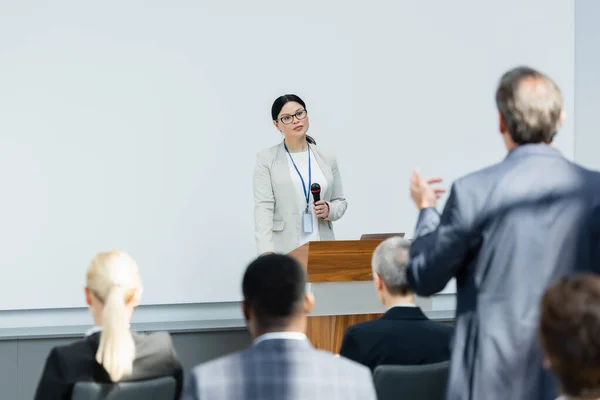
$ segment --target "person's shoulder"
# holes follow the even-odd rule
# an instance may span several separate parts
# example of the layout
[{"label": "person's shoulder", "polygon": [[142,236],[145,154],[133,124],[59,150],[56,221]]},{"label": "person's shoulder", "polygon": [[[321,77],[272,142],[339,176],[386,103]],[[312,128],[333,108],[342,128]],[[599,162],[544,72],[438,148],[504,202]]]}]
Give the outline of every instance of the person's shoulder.
[{"label": "person's shoulder", "polygon": [[386,322],[379,318],[373,320],[361,322],[348,327],[346,331],[346,335],[353,336],[360,335],[364,333],[368,333]]},{"label": "person's shoulder", "polygon": [[262,150],[257,153],[257,159],[260,161],[265,161],[270,159],[274,159],[278,151],[282,148],[282,145],[283,144],[279,143],[275,145]]},{"label": "person's shoulder", "polygon": [[219,388],[227,386],[243,379],[244,378],[242,374],[244,362],[241,355],[248,350],[243,351],[230,354],[211,360],[193,367],[189,375],[189,385],[193,386],[194,391],[202,392],[212,387]]},{"label": "person's shoulder", "polygon": [[473,201],[486,193],[497,184],[498,178],[503,175],[505,166],[502,162],[497,163],[467,174],[455,180],[451,186],[453,194],[462,198],[469,198]]},{"label": "person's shoulder", "polygon": [[318,361],[319,365],[326,366],[330,369],[333,369],[345,374],[366,375],[370,378],[371,376],[371,372],[369,368],[363,365],[344,357],[335,355],[329,352],[315,349],[315,359]]},{"label": "person's shoulder", "polygon": [[444,335],[446,335],[450,337],[453,333],[454,332],[454,328],[452,325],[438,321],[427,319],[427,324],[429,328],[435,330]]},{"label": "person's shoulder", "polygon": [[242,350],[244,351],[237,352],[220,357],[195,366],[192,370],[192,374],[199,378],[210,378],[214,374],[222,374],[229,369],[232,370],[244,362],[243,360],[245,355],[248,354],[248,350]]},{"label": "person's shoulder", "polygon": [[453,335],[454,331],[454,326],[449,324],[450,323],[444,323],[437,321],[433,321],[439,329],[450,336]]},{"label": "person's shoulder", "polygon": [[136,348],[136,354],[139,356],[149,356],[163,360],[177,359],[173,343],[170,334],[167,332],[155,332],[151,333],[134,333],[132,334]]},{"label": "person's shoulder", "polygon": [[342,381],[351,381],[357,396],[368,396],[368,398],[375,398],[375,394],[372,371],[366,366],[342,356],[335,356],[330,353],[318,350],[321,354],[323,360],[320,363],[320,367],[329,364],[325,371],[329,370],[329,373],[335,377],[343,377]]},{"label": "person's shoulder", "polygon": [[484,183],[490,182],[490,178],[499,175],[504,167],[502,162],[496,163],[480,169],[467,174],[459,178],[454,182],[455,186],[462,187],[469,187],[475,185],[486,184]]},{"label": "person's shoulder", "polygon": [[53,352],[55,356],[63,358],[68,357],[75,355],[81,355],[86,353],[95,352],[94,346],[91,346],[91,338],[89,336],[71,343],[70,344],[54,347],[51,353],[51,356]]},{"label": "person's shoulder", "polygon": [[164,332],[160,332],[144,333],[133,333],[134,340],[145,344],[152,345],[158,347],[169,347],[169,348],[173,346],[171,336],[168,332]]},{"label": "person's shoulder", "polygon": [[86,337],[69,344],[55,347],[51,350],[47,357],[47,362],[59,366],[69,365],[73,363],[77,363],[83,360],[87,360],[94,359],[97,348],[97,345],[94,345],[94,342],[90,341],[90,337]]},{"label": "person's shoulder", "polygon": [[579,164],[572,162],[569,163],[575,168],[583,175],[587,182],[591,183],[592,184],[600,185],[600,171],[595,170],[587,168]]}]

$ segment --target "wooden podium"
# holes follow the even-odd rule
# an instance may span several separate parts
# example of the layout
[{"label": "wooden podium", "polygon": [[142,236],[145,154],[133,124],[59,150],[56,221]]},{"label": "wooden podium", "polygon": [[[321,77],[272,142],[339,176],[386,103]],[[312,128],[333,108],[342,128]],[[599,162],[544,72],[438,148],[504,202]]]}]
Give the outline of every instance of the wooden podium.
[{"label": "wooden podium", "polygon": [[[363,235],[362,240],[340,241],[322,241],[310,242],[289,253],[307,269],[308,281],[316,298],[315,311],[320,307],[322,311],[311,314],[308,319],[307,335],[314,347],[338,354],[345,331],[348,326],[380,317],[383,311],[383,306],[379,305],[374,288],[372,288],[371,262],[373,251],[385,238],[393,236],[404,236],[404,233],[389,234]],[[362,299],[352,299],[358,296],[359,292],[363,295],[364,299],[370,306],[366,308],[358,305],[363,303]],[[355,312],[351,303],[348,298],[358,302],[356,308],[364,308]],[[316,295],[317,287],[324,296]],[[332,304],[339,300],[340,304]]]}]

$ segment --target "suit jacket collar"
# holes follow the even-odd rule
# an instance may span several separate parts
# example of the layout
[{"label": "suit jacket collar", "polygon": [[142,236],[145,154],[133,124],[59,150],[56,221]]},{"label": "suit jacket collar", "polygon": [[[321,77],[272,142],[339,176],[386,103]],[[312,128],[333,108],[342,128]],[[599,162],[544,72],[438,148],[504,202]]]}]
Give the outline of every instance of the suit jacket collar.
[{"label": "suit jacket collar", "polygon": [[255,345],[261,342],[267,340],[282,339],[301,340],[299,341],[307,340],[307,336],[304,333],[300,332],[286,331],[281,332],[273,332],[265,333],[261,335],[254,339],[253,344]]},{"label": "suit jacket collar", "polygon": [[549,145],[545,144],[524,144],[516,147],[510,151],[506,157],[506,159],[515,158],[513,157],[532,156],[538,155],[545,156],[558,157],[562,157],[562,155],[558,149]]},{"label": "suit jacket collar", "polygon": [[393,307],[384,313],[381,319],[392,320],[427,320],[426,316],[419,307]]},{"label": "suit jacket collar", "polygon": [[277,351],[275,352],[294,350],[309,350],[313,349],[312,345],[309,340],[283,339],[276,338],[262,341],[253,345],[251,348],[257,351]]},{"label": "suit jacket collar", "polygon": [[285,164],[287,167],[287,156],[288,158],[286,151],[285,152],[284,142],[282,141],[276,148],[276,154],[274,162],[278,164]]},{"label": "suit jacket collar", "polygon": [[90,336],[98,332],[101,332],[103,327],[99,326],[96,325],[94,326],[88,330],[85,334],[86,337]]},{"label": "suit jacket collar", "polygon": [[[102,331],[100,328],[99,330],[95,330],[91,332],[84,337],[84,340],[86,340],[89,342],[94,343],[98,345],[100,341]],[[139,334],[134,331],[131,331],[132,336],[135,340],[138,335],[139,337]]]}]

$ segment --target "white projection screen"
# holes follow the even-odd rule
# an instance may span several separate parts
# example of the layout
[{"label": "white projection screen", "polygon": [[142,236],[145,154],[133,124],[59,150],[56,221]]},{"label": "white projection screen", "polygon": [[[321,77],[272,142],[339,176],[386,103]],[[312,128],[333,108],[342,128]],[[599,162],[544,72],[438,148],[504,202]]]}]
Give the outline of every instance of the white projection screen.
[{"label": "white projection screen", "polygon": [[[525,63],[553,76],[564,91],[567,113],[573,113],[573,40],[572,1],[559,0],[509,0],[486,2],[476,0],[274,1],[118,1],[88,2],[74,1],[17,1],[0,3],[0,310],[81,307],[86,265],[96,252],[115,248],[127,251],[140,263],[144,282],[144,304],[200,303],[238,301],[242,270],[255,255],[252,180],[256,152],[282,140],[270,121],[271,102],[282,93],[296,93],[305,99],[311,120],[311,136],[337,154],[349,206],[347,215],[334,226],[338,239],[356,239],[363,233],[412,231],[417,214],[408,196],[408,176],[414,166],[427,175],[441,175],[447,184],[465,173],[501,160],[505,153],[497,127],[494,92],[499,76],[508,68]],[[569,118],[556,144],[569,158],[573,156],[573,122]]]}]

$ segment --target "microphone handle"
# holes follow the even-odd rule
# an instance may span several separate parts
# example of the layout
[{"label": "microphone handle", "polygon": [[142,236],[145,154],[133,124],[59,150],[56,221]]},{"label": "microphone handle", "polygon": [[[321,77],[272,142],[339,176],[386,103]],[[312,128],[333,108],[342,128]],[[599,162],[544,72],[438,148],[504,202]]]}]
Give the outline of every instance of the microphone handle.
[{"label": "microphone handle", "polygon": [[316,192],[312,192],[313,198],[315,203],[316,202],[320,201],[320,191],[314,191]]}]

